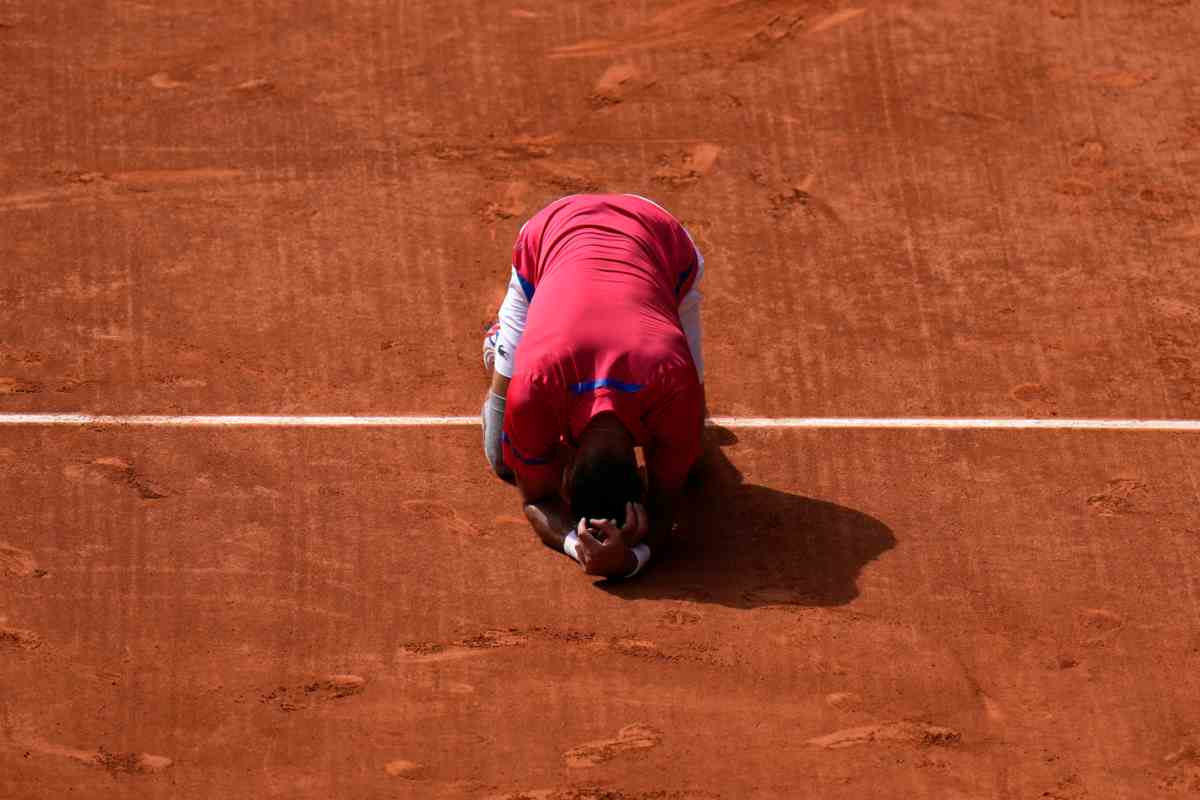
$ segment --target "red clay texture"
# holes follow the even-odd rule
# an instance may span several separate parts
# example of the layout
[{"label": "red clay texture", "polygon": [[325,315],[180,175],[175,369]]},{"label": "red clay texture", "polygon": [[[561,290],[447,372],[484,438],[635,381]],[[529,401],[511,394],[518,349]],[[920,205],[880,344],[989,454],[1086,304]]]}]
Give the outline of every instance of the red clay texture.
[{"label": "red clay texture", "polygon": [[[594,2],[113,2],[8,0],[0,19],[0,413],[476,414],[484,388],[478,343],[502,296],[515,232],[542,205],[569,192],[626,191],[650,196],[684,220],[706,257],[704,324],[709,408],[714,415],[1196,418],[1200,412],[1200,0]],[[487,474],[477,430],[0,428],[0,798],[537,798],[548,800],[751,798],[1162,797],[1200,792],[1200,443],[1195,435],[1133,432],[714,431],[672,551],[632,583],[599,585],[532,537],[512,490]]]},{"label": "red clay texture", "polygon": [[1200,407],[1200,290],[1194,277],[1200,232],[1200,103],[1194,79],[1200,47],[1200,8],[1194,0],[1100,2],[705,2],[252,4],[7,2],[0,13],[0,264],[0,402],[6,410],[469,413],[477,408],[477,338],[500,302],[516,229],[539,207],[562,194],[594,190],[639,192],[662,202],[687,224],[708,258],[706,322],[711,412],[749,415],[1195,416]]},{"label": "red clay texture", "polygon": [[629,584],[605,586],[535,540],[510,488],[482,471],[475,430],[8,430],[0,460],[8,507],[0,549],[0,675],[5,689],[0,781],[4,797],[435,797],[846,797],[1147,797],[1192,790],[1199,778],[1194,721],[1200,713],[1200,635],[1194,625],[1197,527],[1193,478],[1199,470],[1195,436],[1068,432],[760,431],[710,436],[703,475],[667,560]]}]

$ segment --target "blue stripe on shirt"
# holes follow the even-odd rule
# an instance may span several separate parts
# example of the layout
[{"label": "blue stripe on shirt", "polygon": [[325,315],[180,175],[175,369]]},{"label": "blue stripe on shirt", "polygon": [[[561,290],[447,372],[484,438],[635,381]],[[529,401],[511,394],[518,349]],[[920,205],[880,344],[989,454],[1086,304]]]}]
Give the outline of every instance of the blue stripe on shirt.
[{"label": "blue stripe on shirt", "polygon": [[531,302],[534,296],[535,288],[531,282],[527,280],[518,272],[517,277],[519,283],[526,297],[527,301]]},{"label": "blue stripe on shirt", "polygon": [[577,383],[570,386],[570,391],[575,394],[582,394],[594,391],[601,388],[609,388],[628,393],[636,392],[645,387],[641,384],[628,383],[606,378]]},{"label": "blue stripe on shirt", "polygon": [[506,432],[502,432],[501,438],[502,442],[508,445],[514,455],[523,463],[527,465],[534,466],[544,465],[549,463],[549,459],[545,458],[531,458],[523,455],[512,442]]}]

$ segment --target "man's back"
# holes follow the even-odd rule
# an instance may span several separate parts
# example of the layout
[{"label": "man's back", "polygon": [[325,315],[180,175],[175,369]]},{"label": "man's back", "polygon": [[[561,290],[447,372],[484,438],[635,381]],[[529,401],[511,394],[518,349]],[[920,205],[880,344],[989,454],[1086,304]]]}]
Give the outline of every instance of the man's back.
[{"label": "man's back", "polygon": [[696,278],[700,259],[688,234],[670,214],[646,199],[631,195],[576,195],[559,200],[541,211],[523,227],[514,250],[513,267],[530,302],[526,327],[516,357],[505,420],[506,460],[516,472],[558,464],[552,453],[560,437],[572,442],[597,414],[615,412],[640,445],[645,446],[652,475],[668,485],[681,484],[688,465],[697,454],[704,395],[679,317],[678,306]]},{"label": "man's back", "polygon": [[693,368],[678,313],[679,302],[695,279],[698,257],[689,236],[672,216],[652,202],[633,195],[575,195],[553,203],[525,224],[514,248],[513,264],[531,303],[514,376],[533,375],[550,370],[561,371],[569,387],[589,381],[636,382],[664,369]]}]

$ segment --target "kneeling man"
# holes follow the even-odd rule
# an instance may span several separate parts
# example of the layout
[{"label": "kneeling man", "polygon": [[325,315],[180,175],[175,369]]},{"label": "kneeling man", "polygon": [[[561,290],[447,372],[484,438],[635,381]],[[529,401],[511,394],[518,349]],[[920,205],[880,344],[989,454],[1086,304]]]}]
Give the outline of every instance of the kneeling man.
[{"label": "kneeling man", "polygon": [[[643,569],[673,523],[676,506],[689,471],[700,455],[705,406],[698,284],[703,272],[703,260],[683,225],[657,204],[636,195],[573,195],[552,203],[523,225],[514,247],[512,276],[500,313],[484,344],[484,365],[495,371],[483,409],[484,449],[495,473],[519,486],[527,519],[545,545],[573,557],[589,574],[630,578]],[[635,449],[642,446],[646,471],[639,470]]]}]

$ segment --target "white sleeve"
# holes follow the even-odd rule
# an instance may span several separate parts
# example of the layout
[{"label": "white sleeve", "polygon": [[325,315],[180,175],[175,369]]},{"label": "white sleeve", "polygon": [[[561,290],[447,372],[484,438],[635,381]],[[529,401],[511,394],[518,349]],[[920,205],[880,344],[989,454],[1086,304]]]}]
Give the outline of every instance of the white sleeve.
[{"label": "white sleeve", "polygon": [[702,296],[698,289],[693,287],[684,298],[679,307],[679,316],[697,371],[700,383],[704,384],[704,366],[702,344],[702,334],[700,310]]},{"label": "white sleeve", "polygon": [[513,268],[506,295],[499,311],[500,330],[495,353],[495,370],[504,377],[511,378],[513,373],[516,351],[525,328],[529,302],[522,287],[515,268]]},{"label": "white sleeve", "polygon": [[704,364],[702,344],[702,338],[701,317],[700,313],[702,296],[699,290],[699,286],[704,273],[704,258],[696,247],[697,263],[697,273],[690,290],[680,303],[678,310],[682,327],[686,336],[691,354],[696,367],[700,383],[704,384]]}]

